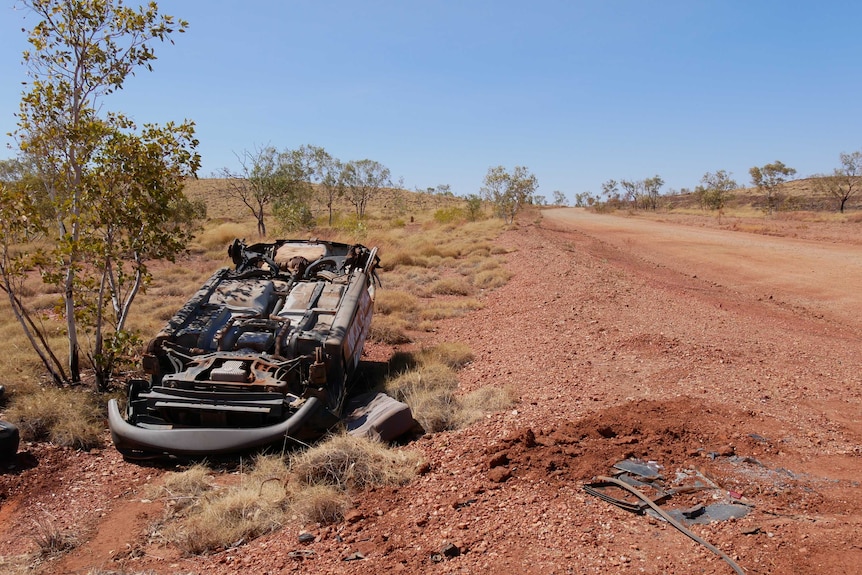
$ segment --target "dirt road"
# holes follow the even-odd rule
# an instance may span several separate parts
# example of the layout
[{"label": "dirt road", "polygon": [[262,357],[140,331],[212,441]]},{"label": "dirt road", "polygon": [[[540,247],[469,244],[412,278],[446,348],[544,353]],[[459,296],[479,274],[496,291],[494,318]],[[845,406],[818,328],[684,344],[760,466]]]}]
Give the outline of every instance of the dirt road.
[{"label": "dirt road", "polygon": [[659,222],[639,217],[624,217],[600,214],[576,207],[543,211],[543,218],[551,225],[570,227],[577,232],[614,246],[646,261],[691,276],[755,296],[771,298],[820,314],[862,330],[862,248],[855,244],[825,243],[821,241],[769,236]]}]

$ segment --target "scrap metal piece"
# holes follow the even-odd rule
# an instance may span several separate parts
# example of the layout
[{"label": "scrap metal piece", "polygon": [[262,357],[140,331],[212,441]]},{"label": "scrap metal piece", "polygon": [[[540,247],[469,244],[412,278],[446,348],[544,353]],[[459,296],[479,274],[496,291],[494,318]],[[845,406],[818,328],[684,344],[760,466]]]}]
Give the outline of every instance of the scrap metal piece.
[{"label": "scrap metal piece", "polygon": [[624,471],[650,480],[664,478],[658,471],[658,467],[635,459],[626,459],[613,465],[613,467],[621,471]]}]

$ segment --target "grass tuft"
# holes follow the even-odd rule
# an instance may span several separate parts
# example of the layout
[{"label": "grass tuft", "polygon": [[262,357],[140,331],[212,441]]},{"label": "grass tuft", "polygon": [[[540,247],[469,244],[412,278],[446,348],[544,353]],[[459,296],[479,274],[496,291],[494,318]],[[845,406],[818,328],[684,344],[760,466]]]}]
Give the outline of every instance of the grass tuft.
[{"label": "grass tuft", "polygon": [[361,490],[372,486],[401,485],[408,483],[414,477],[419,458],[417,453],[393,449],[377,441],[345,434],[333,436],[328,440],[294,457],[291,461],[291,479],[300,485],[308,486],[329,485],[344,490],[356,489]]},{"label": "grass tuft", "polygon": [[104,426],[101,408],[93,394],[88,392],[47,387],[28,393],[16,393],[13,403],[6,413],[6,418],[18,427],[24,441],[47,441],[61,446],[87,450],[101,445]]}]

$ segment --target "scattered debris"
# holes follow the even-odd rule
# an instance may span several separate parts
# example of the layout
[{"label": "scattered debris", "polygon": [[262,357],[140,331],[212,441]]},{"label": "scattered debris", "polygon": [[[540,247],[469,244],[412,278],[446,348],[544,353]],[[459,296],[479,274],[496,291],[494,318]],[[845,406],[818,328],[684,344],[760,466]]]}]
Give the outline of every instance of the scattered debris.
[{"label": "scattered debris", "polygon": [[683,524],[702,524],[742,517],[750,511],[750,506],[734,501],[729,503],[697,504],[684,509],[665,510],[660,505],[678,494],[691,493],[703,490],[715,490],[719,487],[698,470],[685,470],[677,472],[673,482],[669,483],[658,472],[658,465],[654,462],[645,463],[639,460],[627,459],[612,466],[619,471],[612,477],[597,476],[594,481],[583,486],[587,493],[631,512],[649,515],[666,521],[688,537],[704,546],[727,562],[738,574],[744,575],[744,571],[725,553],[687,529]]}]

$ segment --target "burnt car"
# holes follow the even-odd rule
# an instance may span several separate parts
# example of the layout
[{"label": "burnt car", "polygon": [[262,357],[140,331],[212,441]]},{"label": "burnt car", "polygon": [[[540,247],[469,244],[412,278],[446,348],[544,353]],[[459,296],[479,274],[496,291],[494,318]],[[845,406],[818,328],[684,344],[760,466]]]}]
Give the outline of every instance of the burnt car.
[{"label": "burnt car", "polygon": [[157,456],[207,456],[236,453],[283,442],[288,438],[305,439],[317,438],[341,419],[351,381],[356,371],[371,322],[379,259],[376,248],[313,239],[309,240],[286,240],[248,245],[236,239],[227,250],[234,266],[218,270],[168,322],[146,347],[141,367],[150,378],[130,381],[125,413],[114,399],[108,406],[109,423],[115,447],[129,459]]}]

